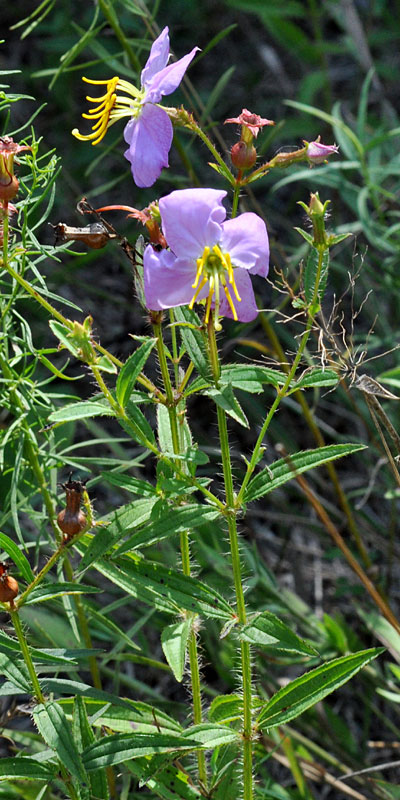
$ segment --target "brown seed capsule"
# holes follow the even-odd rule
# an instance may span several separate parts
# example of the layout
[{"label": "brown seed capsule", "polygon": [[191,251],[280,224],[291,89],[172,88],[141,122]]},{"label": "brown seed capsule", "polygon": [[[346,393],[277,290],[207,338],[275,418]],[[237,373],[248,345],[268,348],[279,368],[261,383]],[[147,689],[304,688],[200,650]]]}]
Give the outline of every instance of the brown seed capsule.
[{"label": "brown seed capsule", "polygon": [[0,601],[13,603],[14,598],[18,595],[19,589],[18,583],[14,577],[8,575],[8,563],[0,563]]},{"label": "brown seed capsule", "polygon": [[84,486],[82,482],[69,479],[67,483],[62,485],[66,492],[66,508],[61,511],[58,515],[57,520],[59,526],[64,535],[64,542],[68,541],[83,530],[87,522],[86,516],[80,508]]}]

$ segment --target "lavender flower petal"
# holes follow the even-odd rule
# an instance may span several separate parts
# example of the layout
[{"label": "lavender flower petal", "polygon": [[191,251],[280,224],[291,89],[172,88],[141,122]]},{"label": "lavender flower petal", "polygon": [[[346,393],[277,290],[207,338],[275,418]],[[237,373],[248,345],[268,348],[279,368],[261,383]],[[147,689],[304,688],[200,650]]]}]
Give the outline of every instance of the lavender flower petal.
[{"label": "lavender flower petal", "polygon": [[169,95],[179,86],[189,65],[199,48],[195,47],[186,55],[177,61],[172,63],[153,75],[152,79],[145,84],[146,92],[145,102],[158,103],[164,95]]},{"label": "lavender flower petal", "polygon": [[[256,304],[250,276],[246,269],[236,268],[234,272],[235,281],[241,301],[239,303],[232,290],[230,292],[233,303],[237,313],[238,320],[241,322],[249,322],[257,317],[258,311]],[[219,311],[220,315],[233,318],[233,313],[221,287],[220,294],[221,299]]]},{"label": "lavender flower petal", "polygon": [[149,57],[141,74],[141,86],[146,89],[150,88],[151,83],[155,75],[166,67],[168,62],[170,45],[169,35],[169,28],[165,27],[159,36],[154,42],[150,51]]},{"label": "lavender flower petal", "polygon": [[[171,251],[163,250],[157,253],[150,244],[144,251],[143,265],[144,271],[144,289],[147,306],[151,309],[157,310],[189,304],[194,294],[193,283],[195,274],[192,261],[184,259],[176,259]],[[206,286],[200,297],[205,297],[209,291]]]},{"label": "lavender flower petal", "polygon": [[201,257],[206,246],[211,247],[218,242],[221,236],[221,224],[226,216],[226,211],[222,204],[223,199],[227,193],[219,190],[198,188],[192,189],[177,190],[160,200],[159,205],[162,222],[163,231],[169,246],[176,256],[195,260]]},{"label": "lavender flower petal", "polygon": [[266,277],[268,273],[269,263],[269,242],[265,222],[258,216],[250,211],[230,220],[224,222],[222,226],[223,232],[221,243],[221,250],[230,253],[231,261],[234,266],[241,267],[248,270],[252,274],[256,274]]},{"label": "lavender flower petal", "polygon": [[163,167],[168,167],[168,156],[173,136],[172,124],[167,114],[162,109],[152,105],[145,105],[138,119],[131,119],[126,126],[124,132],[124,137],[129,147],[123,154],[130,161],[133,178],[137,186],[141,188],[151,186],[158,178]]}]

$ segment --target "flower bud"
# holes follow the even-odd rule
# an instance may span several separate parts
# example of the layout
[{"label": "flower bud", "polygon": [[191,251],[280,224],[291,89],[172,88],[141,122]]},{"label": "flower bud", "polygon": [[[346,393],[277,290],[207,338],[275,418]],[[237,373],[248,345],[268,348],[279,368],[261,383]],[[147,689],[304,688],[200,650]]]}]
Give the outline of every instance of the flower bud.
[{"label": "flower bud", "polygon": [[85,527],[87,523],[87,519],[80,507],[84,485],[81,481],[72,481],[70,478],[67,483],[62,485],[66,492],[66,508],[59,513],[57,519],[58,524],[64,535],[64,542],[68,541],[74,536],[81,532]]},{"label": "flower bud", "polygon": [[311,142],[304,141],[306,148],[306,155],[309,162],[310,166],[326,163],[329,156],[339,152],[339,148],[335,145],[325,145],[320,142],[320,137],[319,135],[315,141]]},{"label": "flower bud", "polygon": [[238,169],[243,170],[247,170],[253,167],[257,158],[257,153],[255,148],[252,144],[248,145],[245,141],[241,140],[232,146],[230,155],[233,165]]},{"label": "flower bud", "polygon": [[19,589],[18,582],[12,576],[8,575],[8,566],[4,563],[0,563],[0,602],[10,602],[12,605],[14,598],[18,595]]},{"label": "flower bud", "polygon": [[0,137],[0,201],[7,206],[8,202],[14,198],[18,191],[19,186],[19,182],[14,173],[14,159],[15,155],[24,150],[31,150],[31,147],[15,143],[10,136]]}]

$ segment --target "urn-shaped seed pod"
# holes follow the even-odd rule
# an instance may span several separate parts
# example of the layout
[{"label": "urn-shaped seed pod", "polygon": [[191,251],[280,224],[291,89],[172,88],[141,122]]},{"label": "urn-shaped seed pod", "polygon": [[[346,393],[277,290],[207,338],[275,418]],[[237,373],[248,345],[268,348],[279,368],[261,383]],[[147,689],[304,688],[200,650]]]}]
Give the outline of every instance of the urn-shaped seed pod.
[{"label": "urn-shaped seed pod", "polygon": [[67,483],[62,485],[66,492],[66,508],[61,511],[58,515],[57,520],[59,526],[64,535],[64,542],[68,540],[83,530],[87,522],[86,516],[80,508],[84,484],[79,481],[72,481],[70,478]]},{"label": "urn-shaped seed pod", "polygon": [[19,589],[18,582],[12,576],[8,575],[8,565],[4,563],[0,563],[0,602],[13,602],[14,598],[18,595]]}]

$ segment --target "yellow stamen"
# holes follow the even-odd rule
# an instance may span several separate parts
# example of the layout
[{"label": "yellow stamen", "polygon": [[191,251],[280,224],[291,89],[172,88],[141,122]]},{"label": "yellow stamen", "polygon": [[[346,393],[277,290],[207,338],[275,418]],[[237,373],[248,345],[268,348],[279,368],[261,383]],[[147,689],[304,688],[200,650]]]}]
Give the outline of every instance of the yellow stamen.
[{"label": "yellow stamen", "polygon": [[231,293],[231,290],[239,303],[241,300],[236,284],[234,274],[234,270],[229,253],[223,253],[219,245],[215,244],[212,248],[206,246],[200,258],[196,259],[196,264],[197,268],[195,278],[192,287],[195,291],[193,296],[189,304],[189,308],[192,309],[200,294],[207,283],[209,284],[209,290],[206,301],[205,322],[207,323],[209,319],[213,300],[215,308],[215,327],[219,329],[218,319],[220,304],[220,284],[222,284],[226,299],[229,305],[234,320],[237,321],[238,317]]},{"label": "yellow stamen", "polygon": [[[94,145],[98,144],[104,137],[107,130],[118,119],[124,116],[136,116],[140,109],[143,93],[138,89],[128,82],[116,76],[108,80],[93,80],[83,77],[82,80],[87,83],[94,85],[106,85],[107,89],[104,95],[98,97],[86,96],[87,101],[96,104],[94,108],[90,109],[88,113],[83,113],[81,117],[92,121],[97,120],[92,127],[92,132],[86,135],[82,134],[76,128],[71,132],[76,138],[82,141],[90,141]],[[128,97],[120,96],[116,94],[117,87],[130,96]]]},{"label": "yellow stamen", "polygon": [[222,285],[228,302],[231,309],[233,316],[233,318],[236,322],[238,320],[237,313],[236,309],[233,303],[228,287],[226,285]]},{"label": "yellow stamen", "polygon": [[207,282],[207,277],[204,277],[199,287],[198,288],[189,304],[189,308],[193,310],[193,306],[198,296],[203,288]]}]

